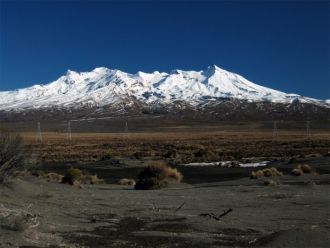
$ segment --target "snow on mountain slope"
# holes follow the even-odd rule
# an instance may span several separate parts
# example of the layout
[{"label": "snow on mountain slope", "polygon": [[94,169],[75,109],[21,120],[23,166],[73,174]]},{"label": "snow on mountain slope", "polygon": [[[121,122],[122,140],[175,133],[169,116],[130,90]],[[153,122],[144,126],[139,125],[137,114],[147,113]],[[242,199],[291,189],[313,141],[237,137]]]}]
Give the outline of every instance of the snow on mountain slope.
[{"label": "snow on mountain slope", "polygon": [[289,103],[293,101],[307,102],[328,105],[326,102],[304,97],[294,94],[288,94],[252,83],[240,75],[226,71],[216,66],[209,66],[206,70],[200,71],[188,71],[176,70],[169,73],[161,73],[157,71],[150,73],[139,72],[135,74],[126,73],[119,70],[114,70],[102,67],[97,68],[90,72],[84,72],[80,73],[68,70],[66,74],[55,81],[45,85],[37,85],[27,88],[12,91],[0,92],[0,110],[17,110],[38,108],[59,107],[78,108],[81,106],[96,106],[115,105],[124,102],[127,104],[136,99],[144,103],[150,104],[159,103],[171,103],[174,101],[182,101],[194,106],[209,100],[218,100],[231,98],[245,100],[253,102],[268,101],[280,103]]}]

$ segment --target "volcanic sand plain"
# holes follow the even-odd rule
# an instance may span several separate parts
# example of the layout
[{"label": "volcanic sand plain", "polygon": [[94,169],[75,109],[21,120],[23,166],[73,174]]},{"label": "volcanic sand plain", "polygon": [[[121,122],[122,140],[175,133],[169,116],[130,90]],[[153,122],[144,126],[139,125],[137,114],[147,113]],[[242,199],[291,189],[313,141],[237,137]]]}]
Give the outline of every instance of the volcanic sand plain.
[{"label": "volcanic sand plain", "polygon": [[[297,129],[280,130],[275,138],[271,128],[267,129],[255,130],[241,128],[224,130],[224,128],[188,128],[180,126],[157,132],[88,133],[84,132],[73,132],[70,140],[65,132],[42,132],[42,143],[36,140],[36,132],[22,132],[25,148],[30,154],[28,166],[47,172],[64,173],[69,167],[75,167],[99,176],[105,180],[106,184],[74,186],[49,181],[45,178],[28,175],[14,178],[9,184],[0,187],[0,206],[12,209],[27,209],[37,217],[39,225],[33,228],[22,231],[1,229],[0,236],[1,247],[327,247],[330,235],[329,193],[330,175],[330,135],[327,129],[314,129],[311,138],[307,140],[305,130]],[[120,178],[137,178],[139,173],[148,162],[161,159],[181,171],[184,177],[182,183],[169,185],[169,187],[157,190],[134,190],[133,186],[117,185]],[[250,179],[251,171],[259,168],[208,166],[189,166],[185,164],[219,161],[237,161],[241,163],[269,161],[268,167],[274,167],[283,172],[284,176],[272,177],[274,184],[264,185],[269,178]],[[294,176],[289,172],[299,164],[308,164],[314,168],[317,173]]]}]

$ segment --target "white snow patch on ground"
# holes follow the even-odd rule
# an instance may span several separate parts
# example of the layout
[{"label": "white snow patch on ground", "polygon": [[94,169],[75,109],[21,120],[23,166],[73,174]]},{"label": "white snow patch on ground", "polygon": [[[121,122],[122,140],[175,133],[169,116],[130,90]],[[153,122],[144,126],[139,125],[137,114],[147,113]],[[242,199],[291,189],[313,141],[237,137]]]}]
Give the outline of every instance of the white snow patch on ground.
[{"label": "white snow patch on ground", "polygon": [[264,161],[252,163],[243,163],[233,164],[233,161],[218,161],[220,162],[216,162],[204,163],[206,162],[198,163],[192,163],[184,164],[184,166],[213,166],[230,167],[243,167],[241,168],[250,167],[261,167],[266,166],[271,162],[269,161]]},{"label": "white snow patch on ground", "polygon": [[271,162],[269,161],[260,161],[262,162],[250,163],[240,164],[240,167],[259,167],[266,166]]}]

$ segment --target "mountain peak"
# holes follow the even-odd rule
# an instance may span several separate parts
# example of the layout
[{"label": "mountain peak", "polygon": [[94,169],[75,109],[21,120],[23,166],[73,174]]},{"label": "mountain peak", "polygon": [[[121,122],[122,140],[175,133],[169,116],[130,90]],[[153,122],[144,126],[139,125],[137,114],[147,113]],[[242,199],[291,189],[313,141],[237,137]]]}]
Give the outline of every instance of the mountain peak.
[{"label": "mountain peak", "polygon": [[[157,72],[147,73],[139,71],[135,74],[131,74],[118,70],[109,69],[105,67],[98,67],[89,72],[77,72],[72,70],[68,70],[65,75],[55,81],[45,85],[30,87],[16,91],[0,92],[0,110],[9,109],[15,109],[61,107],[65,108],[88,104],[89,105],[103,106],[111,104],[119,104],[120,100],[130,96],[144,104],[169,104],[178,101],[184,102],[189,105],[196,106],[204,103],[210,100],[215,102],[224,99],[234,99],[253,102],[260,102],[264,101],[280,103],[291,103],[292,99],[292,95],[255,84],[242,77],[237,74],[226,71],[215,65],[210,65],[203,71],[193,71],[173,70],[170,74]],[[313,99],[297,96],[298,100],[320,104],[321,101]]]},{"label": "mountain peak", "polygon": [[78,72],[68,69],[66,72],[66,76],[75,75],[76,74],[80,74]]},{"label": "mountain peak", "polygon": [[171,70],[170,74],[178,74],[182,73],[182,70],[176,69],[172,70]]},{"label": "mountain peak", "polygon": [[221,68],[216,65],[211,65],[207,67],[206,71],[209,71],[214,73],[217,72],[229,72]]}]

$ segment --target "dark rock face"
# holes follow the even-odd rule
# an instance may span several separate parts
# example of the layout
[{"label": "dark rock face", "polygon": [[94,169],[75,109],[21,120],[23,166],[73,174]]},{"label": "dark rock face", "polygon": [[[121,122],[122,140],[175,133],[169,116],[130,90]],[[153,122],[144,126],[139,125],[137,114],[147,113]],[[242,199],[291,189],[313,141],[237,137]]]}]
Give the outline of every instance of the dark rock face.
[{"label": "dark rock face", "polygon": [[255,102],[233,99],[225,99],[212,101],[208,99],[204,102],[196,106],[193,106],[180,101],[175,101],[169,104],[161,104],[155,103],[148,105],[140,102],[135,99],[131,99],[120,104],[103,106],[78,106],[67,108],[52,107],[48,108],[7,111],[0,111],[0,119],[7,122],[13,121],[36,120],[66,120],[90,118],[118,117],[143,116],[169,116],[175,119],[212,120],[223,120],[227,121],[234,120],[279,120],[283,119],[288,120],[328,120],[330,117],[330,108],[314,104],[295,101],[291,103]]}]

